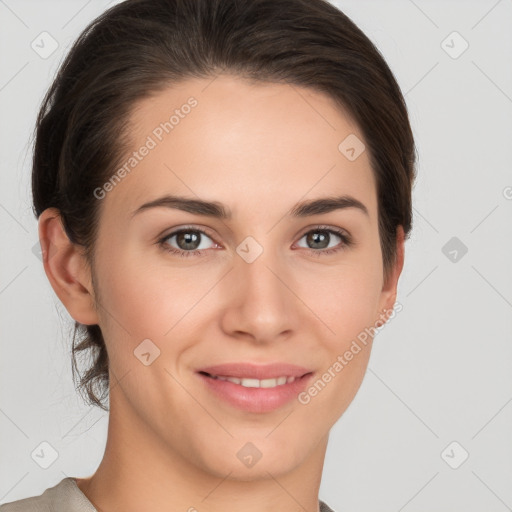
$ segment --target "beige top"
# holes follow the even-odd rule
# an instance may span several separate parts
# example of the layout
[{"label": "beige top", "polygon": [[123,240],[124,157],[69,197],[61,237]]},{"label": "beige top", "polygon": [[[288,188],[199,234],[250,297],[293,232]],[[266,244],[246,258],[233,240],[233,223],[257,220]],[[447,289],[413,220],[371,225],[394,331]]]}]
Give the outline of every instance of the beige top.
[{"label": "beige top", "polygon": [[[66,477],[53,487],[46,489],[41,495],[27,498],[0,505],[0,512],[97,512],[97,510],[82,492],[77,485],[76,480],[72,477]],[[320,500],[319,499],[320,512],[335,512]]]}]

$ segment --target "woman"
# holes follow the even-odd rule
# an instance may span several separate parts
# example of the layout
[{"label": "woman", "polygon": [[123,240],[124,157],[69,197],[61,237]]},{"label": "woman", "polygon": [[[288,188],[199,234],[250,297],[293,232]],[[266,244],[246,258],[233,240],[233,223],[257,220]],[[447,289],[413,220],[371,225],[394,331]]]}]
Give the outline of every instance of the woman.
[{"label": "woman", "polygon": [[72,352],[91,351],[94,365],[81,377],[80,387],[90,402],[110,411],[106,452],[96,472],[88,478],[65,478],[43,494],[1,506],[1,512],[20,510],[107,511],[112,510],[267,511],[331,511],[318,495],[329,432],[358,392],[369,358],[373,336],[392,314],[404,258],[404,243],[411,230],[411,190],[414,178],[414,143],[403,96],[389,68],[371,42],[341,11],[321,0],[127,0],[106,11],[83,32],[71,50],[45,98],[38,118],[33,163],[33,195],[46,274],[55,292],[76,323],[79,340]]}]

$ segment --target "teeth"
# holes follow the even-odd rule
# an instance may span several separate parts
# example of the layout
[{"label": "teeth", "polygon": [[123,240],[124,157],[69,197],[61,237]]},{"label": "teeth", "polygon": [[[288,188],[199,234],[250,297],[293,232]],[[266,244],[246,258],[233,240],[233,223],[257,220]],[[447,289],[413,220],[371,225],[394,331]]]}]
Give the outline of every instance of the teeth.
[{"label": "teeth", "polygon": [[255,388],[256,387],[260,387],[260,381],[257,379],[243,378],[245,379],[235,379],[238,381],[237,383],[245,387],[251,387]]},{"label": "teeth", "polygon": [[248,378],[242,378],[219,376],[212,376],[212,377],[220,380],[227,381],[240,385],[244,387],[259,388],[257,387],[266,388],[274,388],[274,387],[294,382],[296,378],[283,376],[278,378],[268,379],[261,380]]}]

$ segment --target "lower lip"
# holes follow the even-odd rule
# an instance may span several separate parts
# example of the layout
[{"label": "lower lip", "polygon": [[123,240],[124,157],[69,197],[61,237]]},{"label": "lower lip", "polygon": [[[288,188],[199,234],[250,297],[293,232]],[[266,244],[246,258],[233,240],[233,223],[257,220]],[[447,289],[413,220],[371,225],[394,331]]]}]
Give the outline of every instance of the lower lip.
[{"label": "lower lip", "polygon": [[260,413],[270,412],[278,409],[297,397],[304,390],[313,374],[311,373],[307,374],[300,378],[296,378],[293,382],[277,386],[273,388],[255,388],[245,387],[228,381],[212,378],[198,372],[199,376],[211,391],[234,407],[247,411],[247,412]]}]

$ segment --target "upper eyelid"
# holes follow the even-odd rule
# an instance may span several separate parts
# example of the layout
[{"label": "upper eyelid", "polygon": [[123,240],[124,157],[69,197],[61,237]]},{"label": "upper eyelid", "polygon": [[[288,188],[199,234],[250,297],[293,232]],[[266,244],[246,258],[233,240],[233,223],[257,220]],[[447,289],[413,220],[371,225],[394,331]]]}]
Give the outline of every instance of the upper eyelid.
[{"label": "upper eyelid", "polygon": [[169,237],[173,236],[182,231],[198,231],[205,234],[209,237],[213,239],[216,237],[211,233],[209,229],[204,227],[190,226],[186,225],[182,227],[174,228],[166,234],[163,234],[158,237],[160,240],[169,238]]}]

